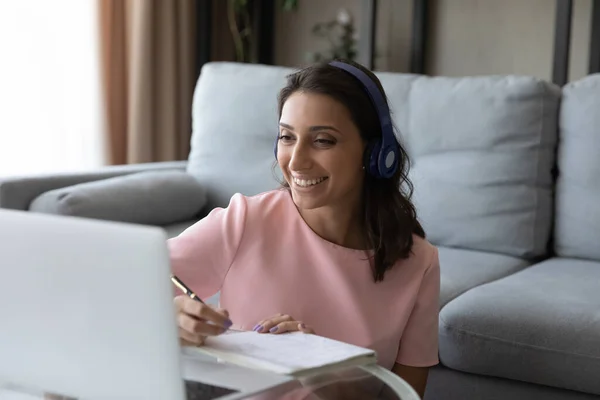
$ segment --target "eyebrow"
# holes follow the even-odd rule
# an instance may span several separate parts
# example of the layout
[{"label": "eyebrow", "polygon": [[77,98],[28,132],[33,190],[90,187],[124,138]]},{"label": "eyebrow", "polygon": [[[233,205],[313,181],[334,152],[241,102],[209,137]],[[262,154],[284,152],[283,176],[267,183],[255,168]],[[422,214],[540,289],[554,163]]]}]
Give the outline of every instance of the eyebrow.
[{"label": "eyebrow", "polygon": [[[316,126],[311,126],[309,129],[310,132],[312,132],[324,130],[332,130],[341,133],[338,129],[332,126],[326,125],[318,125]],[[279,123],[280,126],[289,130],[292,131],[295,129],[290,125],[283,123]]]}]

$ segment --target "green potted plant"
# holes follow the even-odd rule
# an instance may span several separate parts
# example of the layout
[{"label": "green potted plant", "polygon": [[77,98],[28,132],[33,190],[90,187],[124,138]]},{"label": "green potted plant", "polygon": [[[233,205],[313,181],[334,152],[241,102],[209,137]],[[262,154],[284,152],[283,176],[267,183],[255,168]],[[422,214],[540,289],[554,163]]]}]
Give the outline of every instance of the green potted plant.
[{"label": "green potted plant", "polygon": [[341,9],[338,13],[335,19],[325,22],[321,22],[314,25],[312,32],[315,35],[326,40],[329,44],[329,49],[324,52],[311,52],[307,54],[309,61],[313,62],[341,58],[351,60],[355,60],[357,53],[357,43],[356,32],[352,15],[345,9]]}]

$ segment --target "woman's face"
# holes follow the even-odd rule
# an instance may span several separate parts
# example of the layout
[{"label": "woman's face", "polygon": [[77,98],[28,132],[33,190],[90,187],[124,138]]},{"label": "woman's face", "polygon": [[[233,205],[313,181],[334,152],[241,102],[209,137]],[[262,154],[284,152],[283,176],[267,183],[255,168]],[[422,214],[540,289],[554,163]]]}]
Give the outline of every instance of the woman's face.
[{"label": "woman's face", "polygon": [[365,146],[358,129],[353,122],[346,107],[332,98],[325,95],[300,92],[295,92],[288,98],[283,106],[279,125],[278,162],[284,176],[290,187],[293,199],[299,209],[313,209],[340,205],[344,203],[357,204],[361,197],[364,175],[362,159]]}]

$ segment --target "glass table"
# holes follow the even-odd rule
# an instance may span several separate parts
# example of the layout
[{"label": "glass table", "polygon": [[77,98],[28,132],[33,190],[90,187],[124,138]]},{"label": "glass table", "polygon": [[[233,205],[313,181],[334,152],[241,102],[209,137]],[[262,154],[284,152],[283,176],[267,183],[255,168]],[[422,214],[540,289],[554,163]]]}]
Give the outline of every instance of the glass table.
[{"label": "glass table", "polygon": [[419,400],[418,396],[410,386],[395,375],[377,366],[368,366],[357,368],[352,368],[332,373],[321,374],[307,378],[293,379],[275,386],[251,393],[232,392],[220,397],[202,396],[194,397],[197,388],[201,391],[202,386],[188,386],[188,400],[209,400],[213,399],[234,400],[240,399],[251,400],[333,400],[341,399],[348,400]]},{"label": "glass table", "polygon": [[262,371],[251,370],[225,363],[204,355],[184,357],[184,371],[187,393],[187,400],[273,400],[277,399],[288,400],[312,400],[355,399],[368,400],[372,399],[399,400],[419,400],[417,393],[402,379],[390,371],[375,364],[352,368],[300,378],[278,375]]},{"label": "glass table", "polygon": [[[208,356],[187,356],[183,353],[183,376],[188,400],[276,400],[329,400],[338,399],[351,400],[355,399],[366,400],[376,399],[395,400],[420,400],[419,396],[407,383],[390,371],[375,364],[359,367],[354,367],[338,371],[318,374],[308,377],[297,378],[256,370],[252,370],[225,363]],[[26,389],[7,384],[0,384],[0,400],[76,400],[71,398]]]}]

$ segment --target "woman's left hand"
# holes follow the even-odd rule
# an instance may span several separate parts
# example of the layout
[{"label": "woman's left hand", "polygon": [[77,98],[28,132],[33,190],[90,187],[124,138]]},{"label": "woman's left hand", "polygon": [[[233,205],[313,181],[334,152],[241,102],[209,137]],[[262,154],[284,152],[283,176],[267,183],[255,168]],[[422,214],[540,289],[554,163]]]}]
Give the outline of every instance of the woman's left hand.
[{"label": "woman's left hand", "polygon": [[315,331],[311,328],[305,325],[302,321],[298,321],[286,314],[278,314],[269,318],[262,320],[255,326],[253,330],[260,333],[269,333],[278,334],[288,332],[299,331],[310,334],[315,334]]}]

